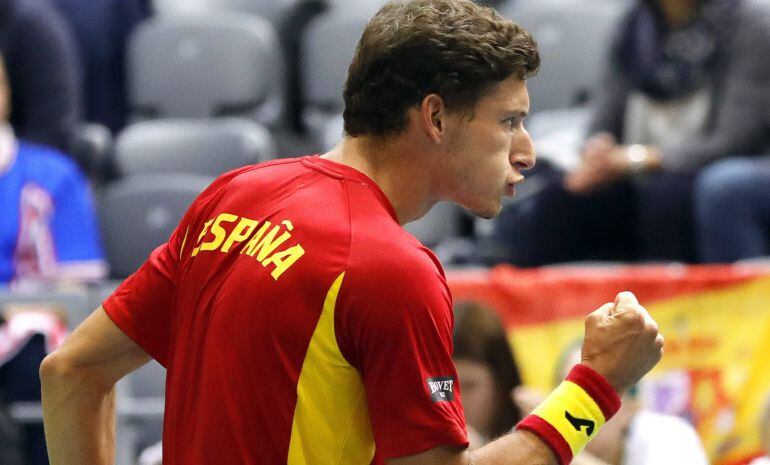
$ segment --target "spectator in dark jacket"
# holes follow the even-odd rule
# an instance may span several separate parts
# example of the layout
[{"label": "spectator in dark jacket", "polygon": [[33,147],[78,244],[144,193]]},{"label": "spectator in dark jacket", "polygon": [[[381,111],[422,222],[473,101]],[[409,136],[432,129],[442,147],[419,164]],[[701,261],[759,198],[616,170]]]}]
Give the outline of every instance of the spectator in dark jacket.
[{"label": "spectator in dark jacket", "polygon": [[84,116],[87,121],[103,124],[115,133],[126,123],[127,105],[125,96],[124,67],[125,55],[128,39],[135,26],[149,14],[148,6],[144,0],[52,0],[72,29],[82,63],[84,107]]},{"label": "spectator in dark jacket", "polygon": [[748,155],[761,153],[770,143],[766,114],[770,111],[770,4],[757,0],[639,0],[619,26],[605,78],[600,89],[581,162],[576,169],[566,174],[556,173],[540,192],[513,209],[507,219],[508,229],[498,227],[497,240],[508,244],[509,259],[522,267],[577,260],[672,260],[689,262],[695,260],[692,202],[694,175],[711,161],[738,154]]},{"label": "spectator in dark jacket", "polygon": [[68,27],[55,8],[46,0],[2,0],[0,4],[0,48],[3,52],[10,83],[13,92],[11,124],[18,136],[27,140],[55,147],[65,152],[81,113],[81,78],[76,50]]}]

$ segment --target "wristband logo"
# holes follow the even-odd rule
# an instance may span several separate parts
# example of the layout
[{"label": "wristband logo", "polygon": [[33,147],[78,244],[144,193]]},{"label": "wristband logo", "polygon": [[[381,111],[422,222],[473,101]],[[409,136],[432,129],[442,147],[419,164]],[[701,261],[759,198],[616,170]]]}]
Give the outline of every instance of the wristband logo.
[{"label": "wristband logo", "polygon": [[454,400],[454,395],[453,391],[454,383],[454,377],[435,377],[431,378],[427,378],[426,381],[433,402],[450,402]]},{"label": "wristband logo", "polygon": [[568,411],[565,411],[565,417],[573,427],[574,427],[576,431],[580,432],[583,426],[587,427],[586,428],[586,434],[589,438],[593,434],[595,427],[595,422],[591,420],[584,419],[575,417],[571,415]]}]

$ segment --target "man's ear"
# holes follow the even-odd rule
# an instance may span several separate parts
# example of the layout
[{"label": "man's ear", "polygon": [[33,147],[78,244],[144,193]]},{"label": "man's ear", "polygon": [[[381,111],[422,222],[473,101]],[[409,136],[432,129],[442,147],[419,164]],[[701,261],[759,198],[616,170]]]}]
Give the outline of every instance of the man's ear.
[{"label": "man's ear", "polygon": [[445,132],[446,118],[446,107],[442,98],[436,94],[429,94],[423,98],[420,107],[420,122],[430,139],[436,143],[441,143]]}]

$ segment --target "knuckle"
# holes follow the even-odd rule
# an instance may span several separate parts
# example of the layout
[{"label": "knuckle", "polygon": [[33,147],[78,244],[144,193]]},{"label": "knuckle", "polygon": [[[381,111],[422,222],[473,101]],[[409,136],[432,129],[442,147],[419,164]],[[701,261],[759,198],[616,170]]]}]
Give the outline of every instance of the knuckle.
[{"label": "knuckle", "polygon": [[646,322],[646,329],[649,333],[657,335],[660,334],[659,327],[656,322]]},{"label": "knuckle", "polygon": [[630,307],[627,311],[627,318],[628,322],[636,327],[641,327],[645,325],[646,321],[643,313],[639,311],[638,307]]}]

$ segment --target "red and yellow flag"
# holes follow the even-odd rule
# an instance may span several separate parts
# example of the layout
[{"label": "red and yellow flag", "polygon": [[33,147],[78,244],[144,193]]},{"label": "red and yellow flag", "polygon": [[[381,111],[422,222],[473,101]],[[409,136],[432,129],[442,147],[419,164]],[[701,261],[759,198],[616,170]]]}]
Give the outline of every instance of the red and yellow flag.
[{"label": "red and yellow flag", "polygon": [[510,332],[512,344],[526,384],[545,390],[554,388],[561,359],[582,335],[584,317],[623,290],[633,291],[658,322],[666,339],[665,354],[661,362],[645,379],[640,387],[640,393],[648,408],[686,418],[694,424],[714,464],[733,465],[743,463],[760,453],[758,425],[761,405],[770,391],[770,269],[753,267],[709,266],[673,266],[569,267],[528,270],[500,267],[490,270],[460,271],[449,273],[448,278],[455,300],[478,300],[498,310]]}]

